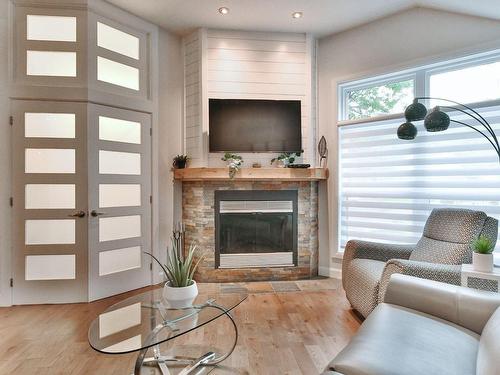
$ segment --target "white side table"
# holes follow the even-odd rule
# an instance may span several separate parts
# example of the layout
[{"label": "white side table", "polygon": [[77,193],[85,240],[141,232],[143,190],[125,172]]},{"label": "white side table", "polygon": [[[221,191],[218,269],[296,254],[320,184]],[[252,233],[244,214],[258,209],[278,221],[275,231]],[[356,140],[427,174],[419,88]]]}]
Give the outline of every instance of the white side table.
[{"label": "white side table", "polygon": [[472,264],[463,264],[461,270],[461,285],[466,287],[483,290],[491,291],[496,292],[500,292],[500,267],[495,266],[493,272],[489,273],[475,271]]}]

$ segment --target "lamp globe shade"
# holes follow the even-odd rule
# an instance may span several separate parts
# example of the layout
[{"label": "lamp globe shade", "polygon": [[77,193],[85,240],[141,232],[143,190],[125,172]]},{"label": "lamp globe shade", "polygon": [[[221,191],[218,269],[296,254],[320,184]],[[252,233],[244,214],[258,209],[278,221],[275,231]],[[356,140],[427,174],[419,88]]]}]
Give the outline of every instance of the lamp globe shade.
[{"label": "lamp globe shade", "polygon": [[414,140],[417,134],[417,129],[413,123],[409,122],[405,122],[398,127],[397,134],[398,138],[404,140]]},{"label": "lamp globe shade", "polygon": [[414,100],[412,104],[407,107],[405,111],[405,118],[406,118],[408,122],[415,121],[423,120],[426,117],[427,113],[427,108],[421,103],[420,103],[416,100]]},{"label": "lamp globe shade", "polygon": [[443,131],[447,130],[450,124],[450,117],[444,112],[439,109],[439,107],[436,107],[427,115],[424,121],[424,125],[427,131],[432,132],[436,132]]}]

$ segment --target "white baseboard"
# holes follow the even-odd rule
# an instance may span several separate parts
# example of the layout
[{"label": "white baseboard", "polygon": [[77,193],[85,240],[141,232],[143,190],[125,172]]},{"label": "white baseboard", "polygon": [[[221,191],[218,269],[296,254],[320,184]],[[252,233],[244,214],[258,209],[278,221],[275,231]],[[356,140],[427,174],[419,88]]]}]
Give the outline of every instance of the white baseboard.
[{"label": "white baseboard", "polygon": [[324,267],[320,266],[318,269],[318,273],[320,276],[324,276],[332,278],[341,279],[342,274],[342,270],[337,268],[328,267]]}]

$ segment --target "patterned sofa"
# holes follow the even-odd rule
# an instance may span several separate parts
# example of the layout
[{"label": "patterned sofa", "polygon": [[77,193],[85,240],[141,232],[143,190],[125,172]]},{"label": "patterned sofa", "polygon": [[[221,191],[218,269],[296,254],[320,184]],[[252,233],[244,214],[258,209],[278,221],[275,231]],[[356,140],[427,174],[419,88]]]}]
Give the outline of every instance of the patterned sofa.
[{"label": "patterned sofa", "polygon": [[423,235],[416,245],[398,245],[384,244],[355,240],[351,240],[347,243],[344,255],[342,269],[342,282],[348,299],[352,307],[365,317],[382,301],[391,275],[397,273],[459,285],[461,264],[470,263],[472,258],[471,242],[482,234],[496,242],[498,234],[498,221],[482,212],[464,209],[433,209],[425,225]]}]

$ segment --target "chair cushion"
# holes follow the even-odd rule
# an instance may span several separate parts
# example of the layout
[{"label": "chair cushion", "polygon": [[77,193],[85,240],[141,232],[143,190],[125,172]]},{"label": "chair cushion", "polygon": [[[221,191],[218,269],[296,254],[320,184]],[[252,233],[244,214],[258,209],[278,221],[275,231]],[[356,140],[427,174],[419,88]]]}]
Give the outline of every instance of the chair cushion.
[{"label": "chair cushion", "polygon": [[477,362],[477,366],[476,373],[482,375],[498,375],[500,370],[500,307],[495,312],[484,327],[480,341]]},{"label": "chair cushion", "polygon": [[427,220],[423,232],[423,236],[436,240],[455,243],[470,244],[474,239],[478,237],[482,230],[487,217],[484,212],[464,209],[457,209],[447,208],[445,209],[434,209]]},{"label": "chair cushion", "polygon": [[469,244],[465,244],[441,241],[429,238],[424,236],[420,238],[414,250],[410,256],[410,260],[444,264],[456,264],[471,263],[472,252]]},{"label": "chair cushion", "polygon": [[350,264],[346,274],[345,285],[346,294],[353,308],[355,309],[365,317],[377,306],[378,298],[378,291],[379,285],[385,264],[385,262],[368,259],[353,259]]},{"label": "chair cushion", "polygon": [[330,364],[328,369],[347,375],[469,375],[476,374],[476,361],[479,343],[479,335],[471,331],[449,322],[417,311],[384,303],[378,306],[365,321],[348,346],[342,350]]}]

